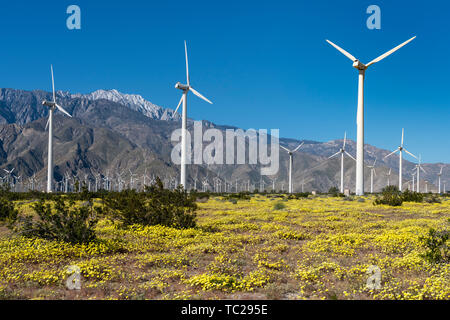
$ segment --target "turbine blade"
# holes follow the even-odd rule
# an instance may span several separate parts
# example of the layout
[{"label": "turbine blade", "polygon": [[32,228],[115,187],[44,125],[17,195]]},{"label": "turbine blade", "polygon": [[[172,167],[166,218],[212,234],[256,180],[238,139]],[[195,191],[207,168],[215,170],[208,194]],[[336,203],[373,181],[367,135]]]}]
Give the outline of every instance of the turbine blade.
[{"label": "turbine blade", "polygon": [[404,129],[402,129],[402,134],[401,145],[403,148],[404,142]]},{"label": "turbine blade", "polygon": [[369,67],[369,66],[382,60],[393,53],[398,50],[402,47],[404,46],[416,38],[416,36],[414,36],[414,37],[408,40],[396,47],[392,49],[384,54],[373,60],[365,66]]},{"label": "turbine blade", "polygon": [[377,158],[376,158],[373,164],[373,166],[374,168],[377,161]]},{"label": "turbine blade", "polygon": [[59,105],[57,104],[55,104],[59,111],[60,111],[70,117],[72,117],[68,112]]},{"label": "turbine blade", "polygon": [[343,49],[332,42],[328,40],[326,40],[327,42],[343,54],[347,57],[354,62],[354,61],[358,60],[355,57]]},{"label": "turbine blade", "polygon": [[184,94],[183,94],[180,100],[176,109],[174,113],[177,113],[178,110],[181,105],[181,103],[182,103],[184,98]]},{"label": "turbine blade", "polygon": [[280,145],[280,147],[289,153],[292,152],[290,150]]},{"label": "turbine blade", "polygon": [[421,167],[423,166],[418,167],[425,173],[428,173]]},{"label": "turbine blade", "polygon": [[188,61],[188,57],[187,46],[186,41],[184,42],[185,46],[185,50],[186,66],[186,71],[187,81],[187,85],[190,86],[189,68]]},{"label": "turbine blade", "polygon": [[47,131],[49,124],[49,122],[50,118],[48,118],[45,128],[45,131]]},{"label": "turbine blade", "polygon": [[304,142],[302,142],[297,148],[293,150],[293,153],[297,151],[303,146]]},{"label": "turbine blade", "polygon": [[192,91],[192,93],[193,93],[198,97],[211,104],[213,104],[213,103],[202,95],[197,91],[194,88],[190,87],[190,91]]},{"label": "turbine blade", "polygon": [[385,159],[398,152],[399,150],[400,149],[396,149],[396,150],[384,157]]},{"label": "turbine blade", "polygon": [[402,150],[404,151],[413,157],[417,159],[418,158],[407,150],[405,149]]},{"label": "turbine blade", "polygon": [[51,70],[52,82],[53,102],[57,103],[56,102],[56,96],[55,91],[54,78],[53,67],[51,64]]},{"label": "turbine blade", "polygon": [[350,154],[346,151],[344,151],[347,156],[348,156],[355,161],[357,160]]},{"label": "turbine blade", "polygon": [[375,177],[377,176],[375,168],[373,169]]},{"label": "turbine blade", "polygon": [[343,149],[345,149],[346,143],[346,131],[344,135]]},{"label": "turbine blade", "polygon": [[335,157],[341,153],[340,151],[336,153],[328,158],[329,159],[331,159]]}]

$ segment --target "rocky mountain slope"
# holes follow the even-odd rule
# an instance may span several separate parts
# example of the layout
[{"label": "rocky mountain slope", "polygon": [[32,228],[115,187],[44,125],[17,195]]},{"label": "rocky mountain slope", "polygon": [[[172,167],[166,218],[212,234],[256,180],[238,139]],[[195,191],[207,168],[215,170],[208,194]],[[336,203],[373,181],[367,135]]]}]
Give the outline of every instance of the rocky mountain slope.
[{"label": "rocky mountain slope", "polygon": [[[106,91],[99,90],[88,95],[72,94],[65,92],[58,92],[57,99],[75,118],[70,119],[57,112],[54,123],[55,180],[60,181],[65,174],[93,179],[95,175],[116,177],[120,174],[125,181],[130,180],[130,170],[141,182],[145,171],[150,176],[159,176],[167,180],[177,180],[179,167],[173,164],[170,157],[173,146],[170,140],[171,133],[180,126],[179,115],[172,110],[157,106],[137,95],[122,94],[115,90]],[[35,174],[37,179],[46,180],[47,134],[44,130],[48,111],[40,102],[44,99],[51,99],[51,94],[43,91],[28,91],[9,89],[0,89],[0,169],[15,169],[15,174],[25,179]],[[342,139],[323,143],[305,140],[305,144],[294,157],[294,187],[295,191],[308,190],[327,190],[332,186],[338,186],[340,178],[340,159],[329,160],[328,157],[338,151],[342,144]],[[214,178],[219,177],[235,186],[237,180],[240,188],[249,183],[257,188],[271,189],[274,181],[276,189],[287,188],[288,154],[280,150],[280,168],[278,174],[272,177],[261,177],[259,165],[193,165],[188,167],[190,187],[196,184],[199,189],[202,181],[207,180],[211,186]],[[398,158],[394,157],[384,161],[383,157],[391,152],[366,145],[366,163],[371,163],[377,158],[377,175],[375,179],[375,190],[379,190],[387,184],[387,173],[392,167],[391,184],[397,183]],[[441,164],[423,164],[427,174],[422,175],[422,191],[425,187],[425,180],[429,180],[429,189],[433,190]],[[345,158],[345,187],[354,190],[355,165],[353,160]],[[415,164],[404,160],[404,174],[405,187],[411,178],[410,173]],[[281,139],[281,144],[294,149],[300,142],[292,139]],[[213,127],[222,131],[232,127],[218,126],[210,122],[203,121],[204,129]],[[445,165],[442,181],[450,181],[450,165]],[[356,144],[349,140],[347,150],[354,155]],[[370,184],[370,170],[366,169],[366,191]],[[194,122],[190,121],[187,129],[192,131]]]}]

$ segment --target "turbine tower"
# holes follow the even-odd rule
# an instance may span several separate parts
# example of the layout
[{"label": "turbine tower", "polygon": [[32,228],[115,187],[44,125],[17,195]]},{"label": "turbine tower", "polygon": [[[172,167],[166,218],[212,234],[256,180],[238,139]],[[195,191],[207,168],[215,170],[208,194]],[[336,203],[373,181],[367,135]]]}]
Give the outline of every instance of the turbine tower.
[{"label": "turbine tower", "polygon": [[368,166],[369,169],[370,167],[371,177],[371,186],[370,193],[373,193],[373,181],[374,173],[376,177],[375,165],[377,160],[376,158],[372,166]]},{"label": "turbine tower", "polygon": [[402,167],[403,151],[404,151],[408,154],[417,159],[417,157],[404,148],[404,129],[402,129],[402,133],[401,144],[396,150],[384,157],[385,159],[394,154],[398,152],[399,152],[399,190],[401,193],[402,189]]},{"label": "turbine tower", "polygon": [[330,159],[334,158],[336,156],[341,155],[341,177],[340,192],[343,193],[344,193],[344,154],[345,154],[349,157],[355,161],[357,160],[345,150],[346,142],[346,134],[345,132],[343,145],[339,152],[338,152],[330,157],[328,158]]},{"label": "turbine tower", "polygon": [[47,122],[46,131],[48,127],[49,132],[48,151],[48,164],[47,187],[47,192],[50,193],[53,191],[53,184],[52,186],[53,180],[53,113],[55,109],[57,109],[68,116],[72,117],[69,113],[56,103],[56,95],[55,90],[53,70],[53,66],[51,65],[52,86],[53,92],[53,101],[47,101],[45,100],[41,103],[45,106],[49,107],[49,117]]},{"label": "turbine tower", "polygon": [[293,154],[297,151],[303,146],[304,142],[302,142],[298,147],[293,150],[292,151],[280,145],[281,148],[288,152],[289,156],[289,193],[292,193],[293,191],[292,176],[293,158]]},{"label": "turbine tower", "polygon": [[357,144],[356,167],[356,195],[360,196],[364,195],[364,84],[365,72],[368,67],[382,60],[407,44],[417,37],[414,37],[396,47],[370,62],[366,65],[361,62],[349,53],[335,44],[328,40],[325,40],[348,58],[353,61],[353,67],[359,70],[358,104],[357,113]]},{"label": "turbine tower", "polygon": [[388,173],[387,176],[387,186],[390,186],[390,178],[392,169],[390,168]]},{"label": "turbine tower", "polygon": [[441,166],[441,169],[439,174],[438,175],[438,194],[441,194],[441,178],[443,170],[443,166]]},{"label": "turbine tower", "polygon": [[416,186],[418,194],[420,191],[420,170],[421,170],[425,173],[427,172],[422,168],[421,163],[421,155],[419,155],[419,161],[417,165],[415,166],[417,173],[417,179],[416,183],[417,187]]},{"label": "turbine tower", "polygon": [[194,95],[211,104],[213,103],[194,89],[190,84],[188,61],[187,45],[185,40],[184,45],[185,43],[186,72],[187,84],[182,84],[178,81],[174,88],[181,89],[183,93],[175,112],[176,113],[182,103],[182,126],[181,149],[181,174],[180,183],[186,190],[186,151],[187,147],[186,143],[187,111],[187,95],[190,90]]}]

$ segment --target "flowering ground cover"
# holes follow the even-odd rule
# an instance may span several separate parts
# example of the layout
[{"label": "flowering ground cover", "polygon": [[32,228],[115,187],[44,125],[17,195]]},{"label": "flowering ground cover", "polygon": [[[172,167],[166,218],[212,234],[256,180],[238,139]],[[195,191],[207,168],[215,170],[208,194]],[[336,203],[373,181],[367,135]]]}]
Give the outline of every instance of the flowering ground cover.
[{"label": "flowering ground cover", "polygon": [[[450,201],[443,198],[441,203],[403,203],[401,207],[373,206],[373,198],[345,198],[321,196],[288,200],[285,196],[257,195],[248,200],[229,201],[219,197],[198,204],[197,227],[182,230],[159,226],[120,228],[107,219],[101,220],[96,227],[97,240],[88,244],[73,244],[21,237],[10,232],[4,224],[0,224],[0,299],[450,299],[450,266],[448,262],[431,263],[422,257],[425,250],[421,237],[426,236],[430,228],[448,231],[450,224]],[[69,290],[66,285],[69,275],[69,266],[78,266],[81,274],[81,290]],[[380,270],[380,281],[378,289],[367,285],[373,265]],[[16,208],[22,212],[31,212],[30,204],[16,202]]]}]

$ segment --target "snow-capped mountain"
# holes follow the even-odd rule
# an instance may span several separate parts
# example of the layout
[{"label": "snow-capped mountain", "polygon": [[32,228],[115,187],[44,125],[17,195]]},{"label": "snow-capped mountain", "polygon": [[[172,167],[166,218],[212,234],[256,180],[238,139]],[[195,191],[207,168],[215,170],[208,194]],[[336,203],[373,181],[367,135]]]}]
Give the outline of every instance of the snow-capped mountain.
[{"label": "snow-capped mountain", "polygon": [[131,109],[139,112],[150,118],[158,120],[178,120],[181,118],[179,114],[174,112],[174,110],[170,109],[163,108],[152,103],[144,99],[142,96],[134,94],[124,94],[114,89],[110,90],[98,90],[89,94],[84,95],[80,94],[74,94],[70,96],[73,98],[84,98],[92,101],[104,99],[110,101],[115,102],[130,108]]}]

